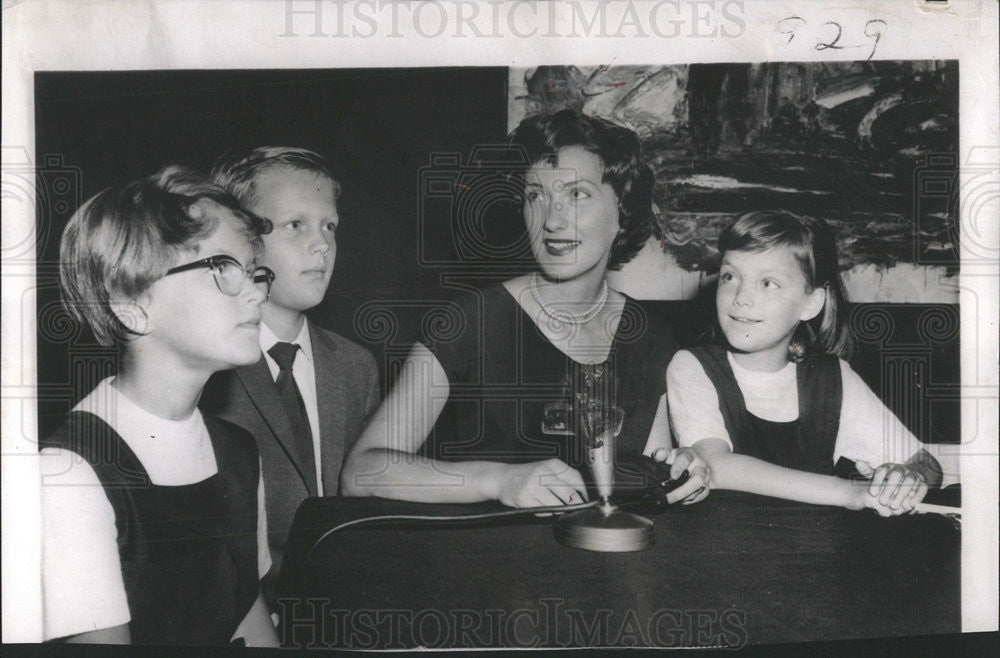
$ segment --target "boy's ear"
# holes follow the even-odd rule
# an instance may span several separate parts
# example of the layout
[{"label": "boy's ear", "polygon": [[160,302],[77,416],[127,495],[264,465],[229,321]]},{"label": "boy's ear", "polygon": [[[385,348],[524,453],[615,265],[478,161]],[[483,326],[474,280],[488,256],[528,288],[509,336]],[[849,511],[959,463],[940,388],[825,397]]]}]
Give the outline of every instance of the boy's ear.
[{"label": "boy's ear", "polygon": [[138,298],[125,300],[115,300],[111,301],[110,306],[111,310],[126,329],[135,334],[142,335],[148,333],[149,318],[144,307],[144,295]]},{"label": "boy's ear", "polygon": [[808,294],[807,302],[803,307],[800,317],[800,321],[808,321],[816,317],[823,310],[826,299],[826,287],[818,287]]}]

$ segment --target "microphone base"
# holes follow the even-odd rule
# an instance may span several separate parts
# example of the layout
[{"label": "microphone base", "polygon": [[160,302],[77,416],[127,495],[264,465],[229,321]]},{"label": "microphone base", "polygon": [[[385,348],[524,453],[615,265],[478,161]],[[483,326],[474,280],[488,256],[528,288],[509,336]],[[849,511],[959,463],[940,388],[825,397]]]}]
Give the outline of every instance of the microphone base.
[{"label": "microphone base", "polygon": [[554,527],[554,534],[559,543],[569,547],[600,552],[630,552],[644,550],[653,546],[655,538],[652,520],[624,511],[608,503],[561,516]]}]

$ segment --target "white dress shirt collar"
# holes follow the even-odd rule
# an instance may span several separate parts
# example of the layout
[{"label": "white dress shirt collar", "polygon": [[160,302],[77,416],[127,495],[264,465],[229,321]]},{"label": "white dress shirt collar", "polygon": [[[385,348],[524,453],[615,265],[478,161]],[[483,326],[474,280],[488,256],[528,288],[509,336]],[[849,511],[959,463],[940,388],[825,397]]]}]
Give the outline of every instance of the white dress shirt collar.
[{"label": "white dress shirt collar", "polygon": [[[303,319],[303,323],[299,333],[292,342],[300,346],[300,352],[312,363],[314,359],[311,344],[308,319]],[[262,321],[260,325],[260,337],[259,339],[262,350],[267,357],[270,366],[273,361],[268,353],[269,349],[282,340]],[[274,369],[278,365],[274,363]]]}]

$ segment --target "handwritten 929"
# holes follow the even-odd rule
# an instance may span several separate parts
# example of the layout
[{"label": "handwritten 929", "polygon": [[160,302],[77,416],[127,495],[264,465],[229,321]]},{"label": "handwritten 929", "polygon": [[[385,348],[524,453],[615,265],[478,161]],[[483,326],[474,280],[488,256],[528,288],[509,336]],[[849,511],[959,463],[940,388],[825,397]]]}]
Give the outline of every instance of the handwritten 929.
[{"label": "handwritten 929", "polygon": [[814,50],[821,51],[827,50],[864,49],[868,50],[866,61],[871,60],[877,50],[879,42],[888,27],[887,22],[881,19],[869,19],[861,30],[848,28],[847,32],[839,22],[831,21],[810,25],[809,21],[799,16],[790,16],[778,21],[774,31],[785,37],[785,45],[789,45],[799,36],[804,39],[814,39]]}]

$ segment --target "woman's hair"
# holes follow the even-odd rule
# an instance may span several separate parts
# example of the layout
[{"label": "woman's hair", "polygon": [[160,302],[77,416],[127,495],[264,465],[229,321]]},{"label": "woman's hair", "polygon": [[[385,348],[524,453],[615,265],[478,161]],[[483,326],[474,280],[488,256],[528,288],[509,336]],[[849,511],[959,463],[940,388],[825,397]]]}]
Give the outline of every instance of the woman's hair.
[{"label": "woman's hair", "polygon": [[651,234],[653,226],[651,194],[654,181],[653,173],[643,159],[639,140],[636,134],[628,129],[601,118],[585,116],[570,110],[562,110],[552,114],[537,114],[526,117],[508,136],[510,147],[522,151],[524,169],[516,173],[522,179],[528,168],[540,162],[556,165],[559,150],[569,147],[579,147],[599,157],[604,169],[602,182],[610,184],[618,199],[619,223],[621,230],[612,244],[608,264],[608,270],[618,270],[637,254]]},{"label": "woman's hair", "polygon": [[212,180],[238,199],[244,207],[251,208],[257,203],[256,186],[258,177],[270,170],[281,168],[312,173],[317,176],[329,179],[333,185],[335,198],[340,195],[340,185],[330,171],[323,157],[312,151],[294,147],[284,147],[264,146],[245,153],[230,154],[217,160],[213,167],[211,175]]},{"label": "woman's hair", "polygon": [[133,300],[143,293],[184,255],[197,250],[197,242],[213,233],[219,220],[212,211],[192,212],[192,207],[201,200],[209,200],[227,209],[242,221],[242,229],[256,251],[260,246],[260,235],[270,230],[264,221],[242,210],[235,198],[194,170],[174,164],[152,175],[118,187],[105,189],[85,202],[72,216],[63,233],[60,246],[60,280],[63,302],[71,316],[91,329],[101,345],[110,346],[119,344],[135,333],[123,324],[111,307],[114,302]]},{"label": "woman's hair", "polygon": [[788,247],[800,265],[810,291],[820,288],[825,289],[825,302],[822,311],[814,318],[800,324],[790,343],[790,358],[797,362],[805,353],[814,352],[831,354],[848,359],[854,348],[854,339],[845,316],[846,298],[840,276],[835,238],[828,224],[822,219],[795,215],[784,211],[756,211],[743,215],[721,233],[718,243],[720,255],[730,251],[762,252],[777,247]]}]

